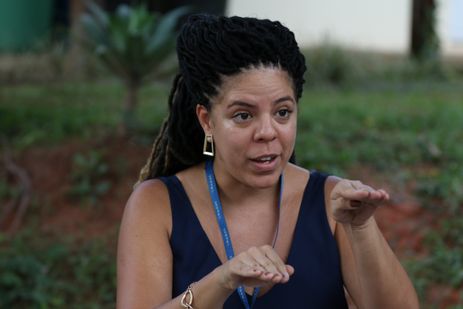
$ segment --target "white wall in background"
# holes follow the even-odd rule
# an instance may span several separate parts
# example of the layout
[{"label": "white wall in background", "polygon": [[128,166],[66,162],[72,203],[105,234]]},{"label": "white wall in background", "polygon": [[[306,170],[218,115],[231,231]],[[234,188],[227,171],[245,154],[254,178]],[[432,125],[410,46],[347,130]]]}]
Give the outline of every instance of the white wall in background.
[{"label": "white wall in background", "polygon": [[438,32],[442,49],[445,54],[454,55],[463,55],[463,0],[439,0],[438,28]]},{"label": "white wall in background", "polygon": [[[325,40],[352,48],[397,53],[407,53],[409,49],[412,1],[407,0],[272,0],[228,0],[227,15],[233,15],[248,16],[278,20],[290,28],[295,34],[300,46],[308,46],[321,43]],[[438,4],[438,30],[444,54],[450,53],[463,55],[463,0],[440,0]]]}]

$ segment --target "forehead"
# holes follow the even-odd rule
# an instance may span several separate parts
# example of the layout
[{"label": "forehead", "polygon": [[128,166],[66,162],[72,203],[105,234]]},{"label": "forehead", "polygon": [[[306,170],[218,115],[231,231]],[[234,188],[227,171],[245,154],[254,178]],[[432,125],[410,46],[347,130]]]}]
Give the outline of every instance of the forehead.
[{"label": "forehead", "polygon": [[277,67],[260,67],[245,70],[237,74],[230,76],[224,76],[222,79],[222,83],[218,90],[218,94],[215,101],[219,102],[240,99],[248,99],[252,100],[254,98],[269,97],[273,98],[279,96],[292,96],[294,99],[294,91],[292,81],[287,72]]}]

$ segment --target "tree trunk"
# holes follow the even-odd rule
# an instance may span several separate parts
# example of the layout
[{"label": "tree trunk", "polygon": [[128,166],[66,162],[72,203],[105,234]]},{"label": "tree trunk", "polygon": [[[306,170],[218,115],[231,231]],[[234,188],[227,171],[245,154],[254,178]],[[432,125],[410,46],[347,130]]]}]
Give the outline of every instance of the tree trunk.
[{"label": "tree trunk", "polygon": [[135,114],[136,108],[138,104],[138,94],[140,86],[139,82],[130,81],[125,83],[126,95],[123,107],[122,135],[127,135],[132,133],[136,126],[136,119]]},{"label": "tree trunk", "polygon": [[436,30],[436,0],[413,0],[412,9],[412,21],[411,36],[410,55],[412,58],[421,62],[424,61],[435,60],[438,56],[439,45]]},{"label": "tree trunk", "polygon": [[80,23],[80,18],[82,14],[85,10],[85,5],[84,1],[78,0],[70,0],[69,5],[70,29],[70,49],[68,53],[66,61],[65,68],[66,75],[81,76],[85,65],[85,60],[81,46],[80,41],[84,34],[83,30]]}]

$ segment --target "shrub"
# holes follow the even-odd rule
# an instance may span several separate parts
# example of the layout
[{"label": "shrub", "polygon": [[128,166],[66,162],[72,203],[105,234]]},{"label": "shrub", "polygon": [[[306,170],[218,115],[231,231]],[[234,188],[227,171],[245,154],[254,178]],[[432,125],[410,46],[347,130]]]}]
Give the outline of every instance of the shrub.
[{"label": "shrub", "polygon": [[108,165],[104,160],[101,152],[94,150],[84,154],[78,153],[74,155],[71,176],[72,185],[69,192],[71,196],[88,202],[94,205],[100,197],[107,193],[111,186],[111,182],[105,179],[108,174]]}]

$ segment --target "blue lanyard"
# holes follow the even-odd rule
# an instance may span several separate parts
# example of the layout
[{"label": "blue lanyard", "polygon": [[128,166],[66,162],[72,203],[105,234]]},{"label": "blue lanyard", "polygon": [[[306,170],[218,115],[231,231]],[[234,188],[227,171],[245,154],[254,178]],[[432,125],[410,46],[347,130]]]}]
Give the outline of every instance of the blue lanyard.
[{"label": "blue lanyard", "polygon": [[[206,160],[206,174],[209,191],[214,208],[217,220],[220,228],[223,241],[228,261],[234,257],[234,252],[231,240],[224,216],[220,199],[218,192],[214,173],[213,168],[213,160]],[[261,288],[254,288],[251,305],[249,305],[247,297],[243,286],[239,286],[237,290],[243,304],[246,309],[250,309],[253,307],[260,289]],[[279,212],[282,198],[283,184],[283,177],[281,174],[280,179],[280,187],[278,205]],[[279,227],[279,218],[278,222],[275,235],[272,246],[274,246],[278,235]]]}]

